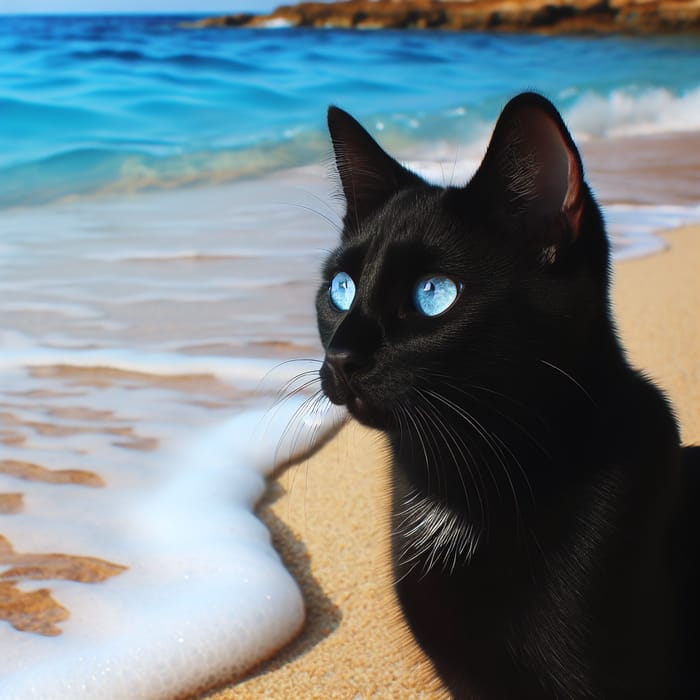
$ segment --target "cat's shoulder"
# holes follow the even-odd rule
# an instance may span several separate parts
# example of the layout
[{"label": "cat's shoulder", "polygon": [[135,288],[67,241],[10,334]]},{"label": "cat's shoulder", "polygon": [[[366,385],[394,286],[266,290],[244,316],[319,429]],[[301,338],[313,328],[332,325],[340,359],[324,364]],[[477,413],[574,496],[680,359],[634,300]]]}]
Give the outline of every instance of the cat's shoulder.
[{"label": "cat's shoulder", "polygon": [[618,445],[635,462],[653,462],[661,467],[665,464],[670,467],[671,461],[678,465],[681,459],[680,448],[680,433],[676,416],[669,398],[660,386],[649,375],[629,367],[617,388],[613,415],[609,416],[610,428],[619,436]]}]

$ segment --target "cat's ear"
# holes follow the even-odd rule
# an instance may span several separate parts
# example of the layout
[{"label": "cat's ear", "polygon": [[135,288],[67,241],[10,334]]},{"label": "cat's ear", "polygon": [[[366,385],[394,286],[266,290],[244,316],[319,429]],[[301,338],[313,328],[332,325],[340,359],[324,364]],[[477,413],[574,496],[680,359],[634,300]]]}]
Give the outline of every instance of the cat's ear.
[{"label": "cat's ear", "polygon": [[505,206],[508,213],[528,221],[531,231],[539,230],[545,237],[542,243],[550,258],[563,246],[575,241],[579,236],[587,189],[585,185],[580,155],[559,113],[547,99],[535,93],[524,93],[510,100],[499,117],[484,159],[474,179],[483,183],[484,189],[496,194],[497,205]]},{"label": "cat's ear", "polygon": [[350,114],[332,105],[328,111],[328,126],[335,155],[335,160],[347,206],[345,218],[345,223],[354,226],[401,189],[425,184],[421,178],[404,167],[385,152],[370,135]]}]

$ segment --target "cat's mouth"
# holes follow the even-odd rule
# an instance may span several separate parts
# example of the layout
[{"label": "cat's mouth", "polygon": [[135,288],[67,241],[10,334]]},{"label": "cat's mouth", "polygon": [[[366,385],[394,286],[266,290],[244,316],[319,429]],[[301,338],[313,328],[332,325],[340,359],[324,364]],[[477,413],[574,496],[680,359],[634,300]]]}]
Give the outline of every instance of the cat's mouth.
[{"label": "cat's mouth", "polygon": [[366,400],[356,395],[350,395],[346,402],[346,406],[351,413],[357,417],[366,414],[371,410]]},{"label": "cat's mouth", "polygon": [[369,427],[377,429],[384,429],[387,427],[388,417],[384,410],[372,404],[364,398],[355,394],[350,394],[344,404],[347,408],[350,414],[361,423]]},{"label": "cat's mouth", "polygon": [[333,404],[345,406],[351,415],[360,422],[370,427],[377,428],[384,428],[387,422],[386,413],[382,408],[370,400],[358,385],[357,380],[349,381],[343,376],[334,371],[328,363],[323,364],[320,374],[322,391]]},{"label": "cat's mouth", "polygon": [[375,423],[372,419],[376,411],[372,407],[369,401],[360,395],[350,387],[339,384],[332,387],[324,387],[324,392],[331,402],[337,405],[344,405],[353,417],[364,423]]}]

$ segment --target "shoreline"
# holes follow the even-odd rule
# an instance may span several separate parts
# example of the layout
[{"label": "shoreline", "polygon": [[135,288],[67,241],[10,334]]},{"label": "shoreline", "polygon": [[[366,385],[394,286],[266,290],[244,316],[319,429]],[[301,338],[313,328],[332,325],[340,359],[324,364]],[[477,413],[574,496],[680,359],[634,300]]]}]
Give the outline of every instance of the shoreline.
[{"label": "shoreline", "polygon": [[[307,462],[290,468],[268,487],[268,494],[257,512],[271,530],[275,546],[303,589],[308,615],[303,631],[296,640],[241,681],[204,696],[207,700],[245,700],[263,697],[386,698],[437,698],[443,696],[431,679],[430,668],[402,629],[388,579],[387,474],[385,448],[381,436],[352,422]],[[700,290],[694,265],[700,258],[700,224],[660,234],[668,246],[663,252],[633,260],[617,261],[614,266],[613,305],[621,337],[631,363],[656,381],[671,399],[680,423],[684,444],[700,441],[700,367],[697,361],[700,336],[696,321],[700,311]]]},{"label": "shoreline", "polygon": [[[604,212],[612,238],[621,243],[615,251],[616,258],[653,254],[664,248],[659,232],[700,221],[700,131],[624,134],[607,137],[592,137],[580,134],[578,140],[588,182]],[[3,210],[3,228],[45,227],[45,220],[75,218],[99,221],[107,210],[114,216],[119,212],[144,210],[154,217],[159,210],[175,220],[189,219],[197,236],[202,225],[195,217],[213,219],[215,227],[236,220],[237,212],[232,202],[245,209],[251,201],[257,203],[259,216],[280,216],[285,209],[290,217],[305,209],[321,217],[311,225],[331,241],[336,240],[332,225],[342,219],[333,193],[337,187],[333,172],[316,161],[225,180],[214,180],[187,186],[144,189],[126,195],[117,190],[58,200],[35,206],[18,206]],[[397,149],[390,143],[386,147],[403,162],[433,182],[459,185],[469,179],[480,161],[487,141],[461,144],[437,140],[430,142],[417,141]],[[194,237],[189,250],[196,258],[198,238]]]}]

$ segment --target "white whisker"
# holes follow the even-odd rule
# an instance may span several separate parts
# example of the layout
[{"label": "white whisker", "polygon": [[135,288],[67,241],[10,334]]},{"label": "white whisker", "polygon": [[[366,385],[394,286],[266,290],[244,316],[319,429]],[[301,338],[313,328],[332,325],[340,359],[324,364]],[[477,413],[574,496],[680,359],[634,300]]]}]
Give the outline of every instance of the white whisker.
[{"label": "white whisker", "polygon": [[539,362],[555,370],[560,373],[574,384],[588,399],[593,405],[597,407],[595,401],[587,390],[569,373],[560,367],[544,359],[540,359]]}]

